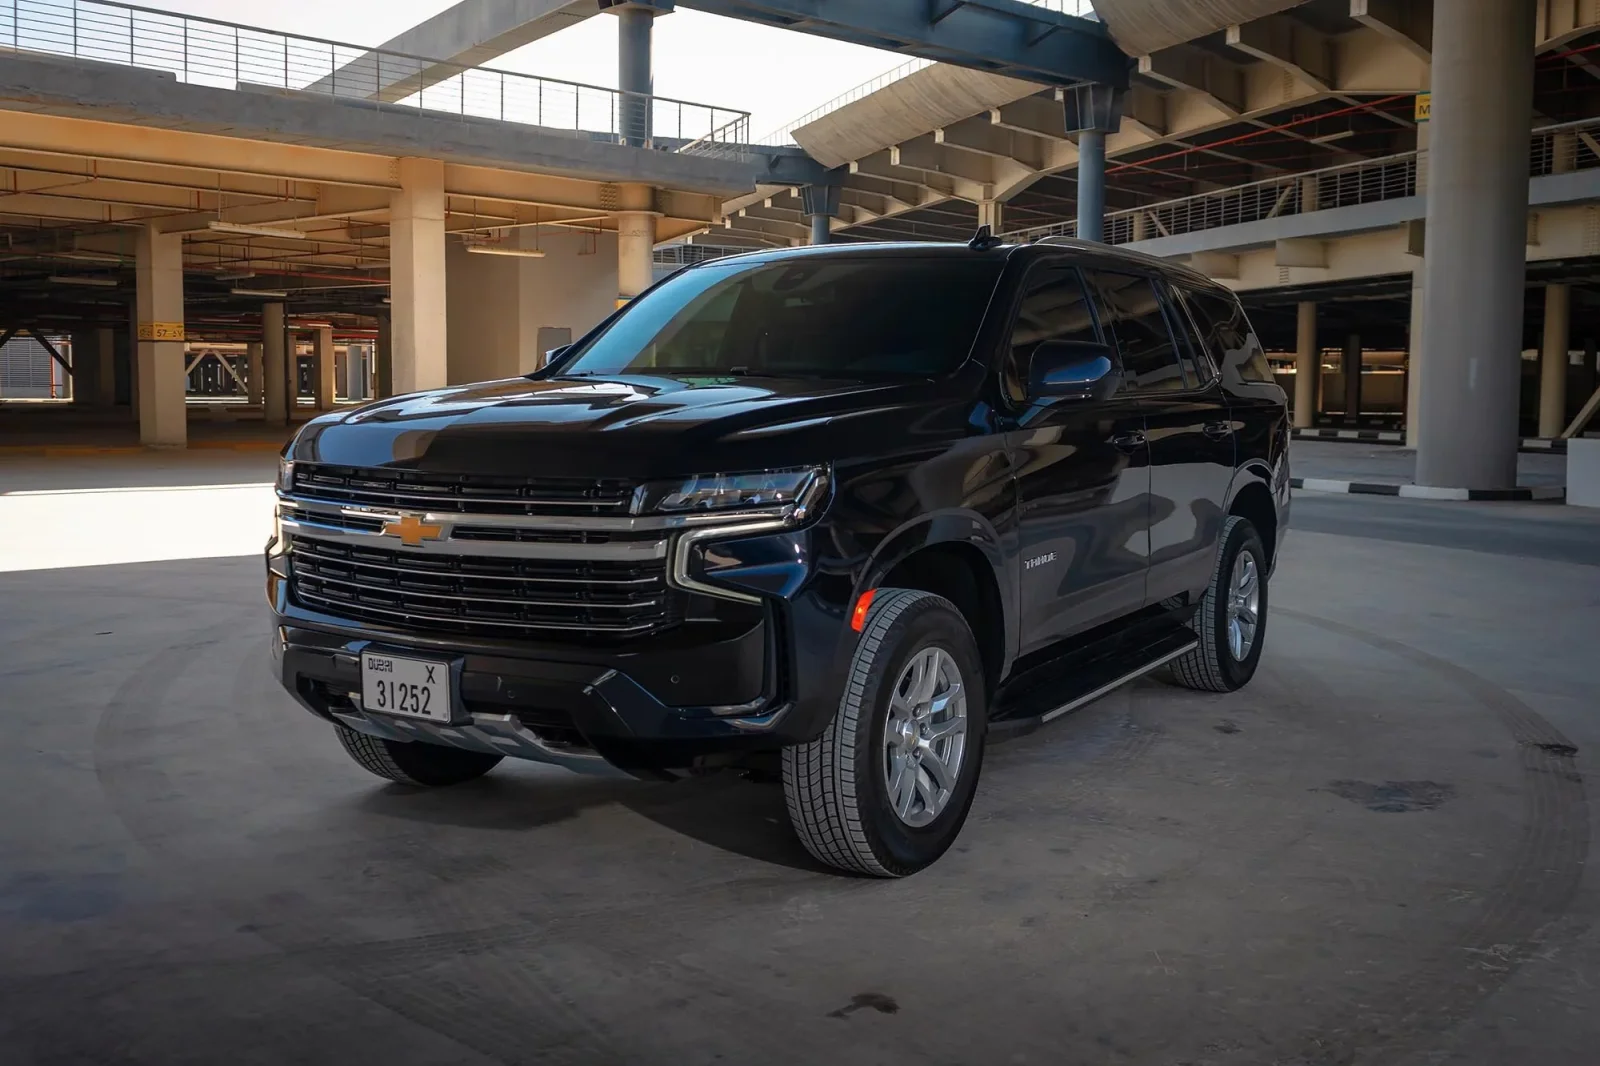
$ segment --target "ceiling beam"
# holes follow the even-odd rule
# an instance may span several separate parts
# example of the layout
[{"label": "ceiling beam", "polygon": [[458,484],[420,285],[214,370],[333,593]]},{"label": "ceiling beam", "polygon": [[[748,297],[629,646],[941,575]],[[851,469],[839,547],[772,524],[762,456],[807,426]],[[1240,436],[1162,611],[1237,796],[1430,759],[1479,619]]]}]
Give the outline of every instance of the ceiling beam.
[{"label": "ceiling beam", "polygon": [[1243,72],[1237,67],[1194,46],[1179,45],[1140,57],[1138,61],[1139,73],[1173,88],[1181,89],[1205,98],[1216,108],[1231,117],[1238,117],[1246,108]]},{"label": "ceiling beam", "polygon": [[1431,44],[1433,13],[1432,0],[1350,0],[1350,17],[1356,21],[1400,45],[1425,62],[1431,62]]},{"label": "ceiling beam", "polygon": [[1226,28],[1225,39],[1229,47],[1286,71],[1320,92],[1330,92],[1334,84],[1333,56],[1330,41],[1326,36],[1293,17],[1281,14],[1268,16],[1250,22],[1230,25]]}]

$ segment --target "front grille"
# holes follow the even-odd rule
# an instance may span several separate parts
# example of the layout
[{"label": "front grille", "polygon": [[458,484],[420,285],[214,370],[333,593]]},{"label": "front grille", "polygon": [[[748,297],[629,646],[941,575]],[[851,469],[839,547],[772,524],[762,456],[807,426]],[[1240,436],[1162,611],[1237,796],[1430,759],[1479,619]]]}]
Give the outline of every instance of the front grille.
[{"label": "front grille", "polygon": [[292,543],[291,593],[303,606],[395,628],[496,638],[558,639],[637,636],[665,629],[682,618],[681,595],[667,586],[664,561],[632,562],[439,555],[354,546],[299,536]]},{"label": "front grille", "polygon": [[622,479],[527,478],[461,474],[444,474],[384,468],[361,468],[322,464],[295,463],[293,478],[295,496],[331,503],[394,509],[483,514],[588,516],[629,514],[637,484]]}]

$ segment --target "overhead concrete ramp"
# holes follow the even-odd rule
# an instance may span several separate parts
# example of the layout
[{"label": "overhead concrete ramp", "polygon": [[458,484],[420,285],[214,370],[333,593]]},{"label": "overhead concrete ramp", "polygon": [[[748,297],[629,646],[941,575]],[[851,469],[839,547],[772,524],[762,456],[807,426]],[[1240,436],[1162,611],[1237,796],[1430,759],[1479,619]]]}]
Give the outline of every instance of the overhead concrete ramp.
[{"label": "overhead concrete ramp", "polygon": [[595,0],[498,0],[493,4],[477,0],[462,1],[351,61],[309,86],[310,91],[394,102],[525,45],[587,20],[601,10]]},{"label": "overhead concrete ramp", "polygon": [[1146,55],[1163,48],[1200,38],[1230,26],[1254,20],[1298,6],[1304,0],[1095,0],[1095,10],[1110,31],[1113,40],[1129,55]]},{"label": "overhead concrete ramp", "polygon": [[937,64],[915,72],[867,96],[832,111],[792,132],[793,139],[824,167],[836,167],[967,118],[980,110],[1002,106],[1038,93],[1042,87],[1035,83],[946,64]]}]

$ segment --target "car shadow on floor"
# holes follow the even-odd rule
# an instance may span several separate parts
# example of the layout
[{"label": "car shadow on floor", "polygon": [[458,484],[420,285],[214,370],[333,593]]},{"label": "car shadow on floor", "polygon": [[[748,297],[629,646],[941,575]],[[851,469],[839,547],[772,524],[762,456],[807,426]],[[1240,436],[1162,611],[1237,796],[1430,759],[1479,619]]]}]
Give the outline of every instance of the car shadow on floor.
[{"label": "car shadow on floor", "polygon": [[730,772],[676,782],[646,782],[623,778],[587,778],[558,771],[508,772],[502,768],[479,780],[445,789],[430,790],[391,785],[364,794],[356,806],[365,813],[427,824],[503,832],[527,832],[573,819],[586,810],[616,803],[666,829],[730,853],[792,869],[820,872],[826,869],[809,856],[788,823],[782,788],[778,783],[752,782]]}]

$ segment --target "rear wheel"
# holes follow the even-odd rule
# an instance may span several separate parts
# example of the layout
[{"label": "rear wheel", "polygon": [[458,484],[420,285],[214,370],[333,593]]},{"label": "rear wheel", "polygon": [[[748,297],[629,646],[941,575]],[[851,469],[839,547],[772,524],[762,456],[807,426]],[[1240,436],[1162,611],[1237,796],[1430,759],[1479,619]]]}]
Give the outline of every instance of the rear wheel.
[{"label": "rear wheel", "polygon": [[919,590],[879,589],[860,636],[839,710],[825,734],[812,742],[787,748],[783,754],[783,780],[790,819],[806,848],[820,861],[850,872],[881,877],[906,876],[932,863],[951,846],[967,816],[978,781],[986,723],[984,679],[976,644],[962,615],[944,598]]},{"label": "rear wheel", "polygon": [[502,756],[420,742],[402,742],[373,737],[338,723],[336,729],[341,744],[354,761],[373,774],[403,784],[420,787],[442,787],[461,783],[483,776],[501,761]]},{"label": "rear wheel", "polygon": [[1233,515],[1225,523],[1212,580],[1190,624],[1200,642],[1196,648],[1173,662],[1168,675],[1172,682],[1191,689],[1216,692],[1234,691],[1249,682],[1258,666],[1266,634],[1268,599],[1266,554],[1259,536],[1249,520]]}]

